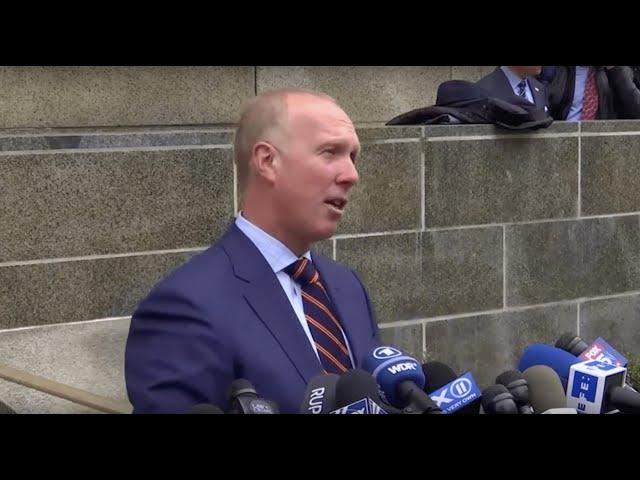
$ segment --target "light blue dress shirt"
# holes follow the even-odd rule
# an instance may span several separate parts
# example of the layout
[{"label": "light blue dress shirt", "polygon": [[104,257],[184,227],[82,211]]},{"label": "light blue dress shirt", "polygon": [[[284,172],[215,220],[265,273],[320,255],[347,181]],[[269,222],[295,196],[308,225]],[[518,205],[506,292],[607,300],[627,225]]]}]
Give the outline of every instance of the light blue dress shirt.
[{"label": "light blue dress shirt", "polygon": [[[519,96],[518,90],[517,86],[523,79],[512,71],[509,67],[505,66],[500,67],[505,74],[508,80],[515,95]],[[535,104],[535,103],[529,82],[525,78],[525,94],[526,98],[530,103]]]},{"label": "light blue dress shirt", "polygon": [[580,120],[583,108],[584,91],[589,70],[589,66],[576,66],[575,87],[571,106],[566,121],[578,121]]},{"label": "light blue dress shirt", "polygon": [[[288,266],[298,260],[297,256],[285,245],[243,217],[240,211],[235,220],[236,225],[252,242],[258,249],[268,263],[278,279],[314,351],[318,357],[317,349],[305,317],[300,285],[288,274],[283,270]],[[344,342],[348,349],[352,364],[356,365],[353,358],[349,344],[343,331]],[[312,262],[311,254],[309,250],[302,255]]]}]

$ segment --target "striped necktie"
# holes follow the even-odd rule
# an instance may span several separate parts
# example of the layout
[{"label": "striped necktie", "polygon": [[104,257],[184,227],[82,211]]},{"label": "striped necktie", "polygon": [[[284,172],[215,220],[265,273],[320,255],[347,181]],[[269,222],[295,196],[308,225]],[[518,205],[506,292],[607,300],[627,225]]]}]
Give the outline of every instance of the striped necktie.
[{"label": "striped necktie", "polygon": [[590,65],[585,85],[583,100],[583,107],[580,119],[583,120],[595,120],[599,105],[598,98],[598,94],[596,80],[596,71],[594,67]]},{"label": "striped necktie", "polygon": [[319,274],[311,262],[305,258],[301,258],[283,270],[301,285],[304,313],[322,365],[327,372],[341,374],[352,368],[352,365],[341,326],[324,286],[321,282]]},{"label": "striped necktie", "polygon": [[516,85],[517,92],[519,96],[525,99],[527,99],[526,94],[526,80],[523,80]]}]

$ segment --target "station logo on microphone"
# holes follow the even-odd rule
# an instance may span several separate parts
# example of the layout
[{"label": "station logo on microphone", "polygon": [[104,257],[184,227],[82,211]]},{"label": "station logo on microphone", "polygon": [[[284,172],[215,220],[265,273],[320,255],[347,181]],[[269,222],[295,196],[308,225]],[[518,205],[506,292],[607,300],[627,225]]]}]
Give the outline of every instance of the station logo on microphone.
[{"label": "station logo on microphone", "polygon": [[567,407],[574,408],[580,413],[595,414],[606,413],[609,409],[605,401],[605,395],[611,388],[624,385],[626,377],[626,369],[611,363],[597,360],[588,360],[583,362],[572,365],[567,385]]},{"label": "station logo on microphone", "polygon": [[330,414],[388,414],[382,408],[369,398],[365,398],[360,400],[339,409],[330,412]]}]

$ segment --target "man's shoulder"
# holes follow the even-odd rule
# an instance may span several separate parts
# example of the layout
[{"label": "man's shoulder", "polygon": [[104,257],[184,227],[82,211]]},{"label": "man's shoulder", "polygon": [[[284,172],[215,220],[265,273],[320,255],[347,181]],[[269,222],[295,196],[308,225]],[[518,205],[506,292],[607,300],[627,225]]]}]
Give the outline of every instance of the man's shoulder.
[{"label": "man's shoulder", "polygon": [[223,249],[221,244],[218,242],[197,253],[192,256],[183,264],[166,277],[168,279],[179,280],[183,278],[190,278],[205,276],[210,277],[217,272],[222,274],[225,270],[224,266],[229,264],[229,260]]},{"label": "man's shoulder", "polygon": [[481,87],[485,87],[493,85],[497,79],[503,80],[502,78],[506,79],[506,77],[499,67],[498,67],[477,81],[476,84]]},{"label": "man's shoulder", "polygon": [[187,293],[194,294],[201,290],[205,290],[228,284],[229,276],[233,273],[228,258],[219,242],[202,251],[194,254],[182,264],[167,274],[156,286],[153,290],[160,291],[165,291],[169,290]]},{"label": "man's shoulder", "polygon": [[199,297],[205,298],[213,292],[224,292],[233,287],[235,278],[233,266],[226,248],[230,242],[238,241],[237,232],[231,226],[217,241],[202,251],[184,254],[192,256],[179,266],[171,271],[160,281],[156,285],[149,296],[162,295],[169,293],[180,297],[186,297],[192,299]]},{"label": "man's shoulder", "polygon": [[214,286],[224,285],[229,283],[229,277],[233,275],[233,267],[227,251],[226,246],[235,241],[237,243],[239,239],[237,230],[232,225],[220,238],[207,248],[194,254],[185,262],[167,275],[159,285],[170,286],[174,287],[182,285],[187,285],[189,290],[193,290],[206,283],[204,288],[208,288],[213,285]]}]

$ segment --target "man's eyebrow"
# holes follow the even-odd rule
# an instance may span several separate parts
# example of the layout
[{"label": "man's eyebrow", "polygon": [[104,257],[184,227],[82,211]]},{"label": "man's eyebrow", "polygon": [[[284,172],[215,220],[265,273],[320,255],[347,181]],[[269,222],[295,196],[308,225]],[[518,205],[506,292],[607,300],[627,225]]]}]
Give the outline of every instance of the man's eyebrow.
[{"label": "man's eyebrow", "polygon": [[[342,139],[334,138],[336,139],[328,139],[323,141],[319,143],[319,148],[321,148],[329,146],[338,146],[347,148],[351,149],[350,146],[350,142],[346,140]],[[358,152],[360,149],[360,144],[358,141],[355,148]]]}]

